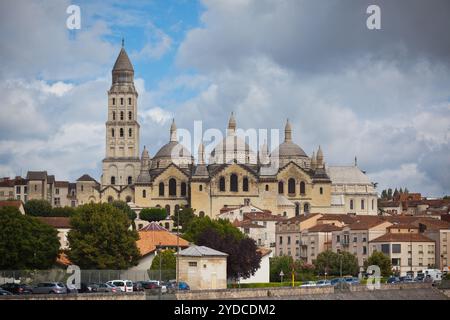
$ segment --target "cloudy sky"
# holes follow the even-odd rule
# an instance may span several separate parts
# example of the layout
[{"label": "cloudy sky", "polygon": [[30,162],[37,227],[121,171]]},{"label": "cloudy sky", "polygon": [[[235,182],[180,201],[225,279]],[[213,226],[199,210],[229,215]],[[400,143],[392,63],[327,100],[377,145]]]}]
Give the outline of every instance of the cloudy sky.
[{"label": "cloudy sky", "polygon": [[[74,180],[86,172],[99,179],[104,152],[107,93],[111,80],[110,72],[119,51],[122,36],[135,68],[137,88],[139,92],[139,121],[141,125],[141,147],[146,144],[152,155],[169,139],[170,119],[175,116],[178,127],[192,129],[194,120],[202,120],[204,128],[225,129],[230,112],[235,111],[239,128],[283,128],[287,117],[292,123],[294,140],[309,154],[321,144],[328,165],[349,165],[358,157],[358,164],[380,187],[406,187],[433,197],[450,193],[450,2],[446,0],[399,0],[395,1],[359,0],[200,0],[133,1],[3,0],[0,6],[0,176],[25,175],[28,170],[46,170],[62,179]],[[81,7],[81,30],[68,30],[66,9],[72,3]],[[381,30],[368,30],[366,9],[372,3],[381,7]]]}]

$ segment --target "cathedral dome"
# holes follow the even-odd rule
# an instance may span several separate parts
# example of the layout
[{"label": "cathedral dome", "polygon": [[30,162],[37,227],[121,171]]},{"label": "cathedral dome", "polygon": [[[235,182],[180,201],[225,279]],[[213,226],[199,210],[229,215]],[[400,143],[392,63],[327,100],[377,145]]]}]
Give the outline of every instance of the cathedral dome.
[{"label": "cathedral dome", "polygon": [[303,164],[308,157],[307,155],[301,147],[292,141],[292,132],[291,125],[288,119],[285,128],[285,138],[284,142],[279,145],[271,154],[271,160],[273,161],[277,160],[274,158],[278,157],[280,161],[280,165],[283,166],[291,161],[299,164]]},{"label": "cathedral dome", "polygon": [[181,144],[177,141],[175,120],[173,120],[170,130],[170,142],[161,147],[152,160],[152,169],[160,168],[164,168],[173,163],[181,167],[187,167],[193,163],[193,158],[189,151]]},{"label": "cathedral dome", "polygon": [[279,153],[278,154],[279,157],[307,157],[307,156],[303,149],[299,146],[291,141],[287,142],[286,141],[279,145],[279,147],[272,153],[275,154]]},{"label": "cathedral dome", "polygon": [[251,150],[248,144],[236,135],[236,121],[232,112],[229,122],[227,136],[215,147],[211,153],[210,164],[218,164],[231,163],[235,161],[239,163],[252,164],[257,164],[257,157],[255,153]]}]

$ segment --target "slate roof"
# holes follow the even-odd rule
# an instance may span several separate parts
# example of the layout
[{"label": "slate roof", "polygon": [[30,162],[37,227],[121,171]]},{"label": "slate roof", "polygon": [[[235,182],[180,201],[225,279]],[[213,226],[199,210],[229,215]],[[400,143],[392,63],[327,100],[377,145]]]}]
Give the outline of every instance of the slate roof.
[{"label": "slate roof", "polygon": [[77,181],[92,181],[97,182],[96,180],[89,175],[87,174],[82,175],[79,179],[78,177]]},{"label": "slate roof", "polygon": [[28,170],[26,179],[29,180],[45,180],[47,177],[47,171],[29,171]]},{"label": "slate roof", "polygon": [[194,245],[189,247],[188,248],[181,251],[180,252],[180,256],[203,257],[201,256],[224,256],[222,257],[228,256],[228,254],[221,252],[205,246],[198,246]]},{"label": "slate roof", "polygon": [[333,184],[371,184],[371,182],[366,174],[365,174],[356,166],[329,166],[327,169],[328,176],[329,176]]}]

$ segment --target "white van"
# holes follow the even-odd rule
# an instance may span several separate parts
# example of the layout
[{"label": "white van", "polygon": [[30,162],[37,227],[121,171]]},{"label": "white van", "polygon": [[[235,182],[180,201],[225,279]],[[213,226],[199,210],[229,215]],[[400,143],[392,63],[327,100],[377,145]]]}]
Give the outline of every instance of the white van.
[{"label": "white van", "polygon": [[425,269],[424,271],[423,269],[424,278],[424,282],[428,281],[433,282],[438,282],[442,280],[442,272],[438,269]]},{"label": "white van", "polygon": [[127,292],[125,293],[132,292],[133,292],[133,282],[129,280],[112,280],[107,282],[109,284],[111,284],[119,288],[122,292]]}]

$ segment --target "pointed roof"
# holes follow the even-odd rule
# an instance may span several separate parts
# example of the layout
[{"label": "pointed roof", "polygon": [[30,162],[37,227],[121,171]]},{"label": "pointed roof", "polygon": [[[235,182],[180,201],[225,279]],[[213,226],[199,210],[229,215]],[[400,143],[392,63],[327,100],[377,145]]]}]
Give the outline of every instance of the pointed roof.
[{"label": "pointed roof", "polygon": [[221,252],[205,246],[195,246],[195,245],[181,251],[180,252],[180,256],[203,257],[201,256],[228,256],[228,254]]},{"label": "pointed roof", "polygon": [[78,177],[77,181],[92,181],[97,182],[96,180],[89,175],[87,174],[82,175],[79,179]]},{"label": "pointed roof", "polygon": [[130,60],[124,48],[122,47],[120,52],[117,58],[113,68],[113,71],[133,71],[134,73],[134,69]]}]

